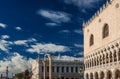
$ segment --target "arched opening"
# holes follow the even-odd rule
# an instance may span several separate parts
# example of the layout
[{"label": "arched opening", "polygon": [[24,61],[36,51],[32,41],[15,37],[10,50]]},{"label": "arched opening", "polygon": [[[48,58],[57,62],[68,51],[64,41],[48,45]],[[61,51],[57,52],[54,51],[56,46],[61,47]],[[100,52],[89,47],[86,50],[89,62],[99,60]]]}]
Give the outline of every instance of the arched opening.
[{"label": "arched opening", "polygon": [[87,72],[86,77],[86,79],[89,79],[89,76]]},{"label": "arched opening", "polygon": [[105,55],[103,53],[103,64],[105,64]]},{"label": "arched opening", "polygon": [[118,61],[117,60],[117,57],[116,52],[115,50],[113,55],[114,57],[114,62]]},{"label": "arched opening", "polygon": [[92,68],[94,65],[94,60],[92,58]]},{"label": "arched opening", "polygon": [[96,57],[94,60],[95,65],[94,63],[95,67],[96,65]]},{"label": "arched opening", "polygon": [[90,68],[91,66],[91,59],[90,61]]},{"label": "arched opening", "polygon": [[90,63],[88,59],[88,69],[90,67]]},{"label": "arched opening", "polygon": [[86,63],[86,68],[88,68],[88,60]]},{"label": "arched opening", "polygon": [[110,62],[112,62],[112,52],[110,52]]},{"label": "arched opening", "polygon": [[104,79],[105,77],[105,75],[103,71],[100,73],[100,77],[102,78],[99,79]]},{"label": "arched opening", "polygon": [[108,53],[106,55],[106,63],[108,63],[109,62]]},{"label": "arched opening", "polygon": [[95,79],[98,79],[98,74],[99,73],[95,72]]},{"label": "arched opening", "polygon": [[117,70],[115,73],[115,79],[120,79],[120,70]]},{"label": "arched opening", "polygon": [[93,34],[91,34],[90,39],[90,45],[91,47],[94,43],[94,38]]},{"label": "arched opening", "polygon": [[93,73],[90,73],[90,79],[93,79]]},{"label": "arched opening", "polygon": [[100,66],[102,63],[102,56],[100,56]]},{"label": "arched opening", "polygon": [[107,73],[107,79],[112,79],[112,73],[113,72],[109,71]]},{"label": "arched opening", "polygon": [[103,28],[103,33],[102,31],[103,38],[107,37],[109,34],[109,28],[108,24],[105,24]]},{"label": "arched opening", "polygon": [[99,58],[97,56],[97,65],[99,65]]},{"label": "arched opening", "polygon": [[119,48],[118,57],[119,62],[120,60],[120,50]]}]

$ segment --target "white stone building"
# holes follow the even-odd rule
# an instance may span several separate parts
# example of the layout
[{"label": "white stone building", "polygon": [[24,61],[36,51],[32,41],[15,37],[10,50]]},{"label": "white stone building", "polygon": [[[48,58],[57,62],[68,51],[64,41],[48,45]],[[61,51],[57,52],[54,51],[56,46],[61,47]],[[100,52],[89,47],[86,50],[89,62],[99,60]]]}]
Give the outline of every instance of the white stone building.
[{"label": "white stone building", "polygon": [[47,56],[46,55],[44,59],[42,59],[38,58],[37,60],[33,62],[32,70],[33,74],[32,79],[79,79],[80,77],[80,68],[83,69],[83,62],[78,59],[72,60],[74,59],[68,59],[70,60],[66,59],[66,60],[60,58],[62,57],[54,58],[52,57],[54,56],[48,55]]},{"label": "white stone building", "polygon": [[84,79],[120,79],[120,0],[109,0],[111,1],[107,1],[107,3],[103,5],[103,7],[96,13],[95,14],[89,21],[83,24],[84,36],[84,60],[85,68]]}]

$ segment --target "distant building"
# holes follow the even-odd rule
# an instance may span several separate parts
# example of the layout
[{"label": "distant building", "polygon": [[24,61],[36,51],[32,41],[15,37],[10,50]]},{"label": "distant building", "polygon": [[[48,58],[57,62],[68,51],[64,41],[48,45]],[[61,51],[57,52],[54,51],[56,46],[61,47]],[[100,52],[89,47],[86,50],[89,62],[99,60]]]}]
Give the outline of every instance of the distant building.
[{"label": "distant building", "polygon": [[84,79],[120,79],[120,0],[107,0],[107,1],[100,10],[96,13],[95,14],[89,21],[83,24],[84,36],[84,62],[85,66]]},{"label": "distant building", "polygon": [[32,79],[80,79],[80,68],[83,69],[83,62],[82,62],[79,60],[64,60],[60,59],[60,55],[59,57],[56,61],[53,57],[54,56],[48,55],[46,55],[44,59],[41,60],[39,57],[35,62],[33,62],[32,70],[33,76],[32,74]]}]

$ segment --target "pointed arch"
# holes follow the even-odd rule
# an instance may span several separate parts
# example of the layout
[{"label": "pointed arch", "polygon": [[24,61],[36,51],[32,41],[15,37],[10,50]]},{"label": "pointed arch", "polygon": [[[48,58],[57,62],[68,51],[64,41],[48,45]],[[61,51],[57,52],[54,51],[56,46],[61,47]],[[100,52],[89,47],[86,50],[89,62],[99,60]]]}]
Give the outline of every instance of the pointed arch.
[{"label": "pointed arch", "polygon": [[103,28],[103,30],[102,34],[103,38],[107,38],[105,37],[109,36],[109,25],[106,23]]},{"label": "pointed arch", "polygon": [[94,37],[92,33],[90,36],[90,45],[91,47],[94,43]]}]

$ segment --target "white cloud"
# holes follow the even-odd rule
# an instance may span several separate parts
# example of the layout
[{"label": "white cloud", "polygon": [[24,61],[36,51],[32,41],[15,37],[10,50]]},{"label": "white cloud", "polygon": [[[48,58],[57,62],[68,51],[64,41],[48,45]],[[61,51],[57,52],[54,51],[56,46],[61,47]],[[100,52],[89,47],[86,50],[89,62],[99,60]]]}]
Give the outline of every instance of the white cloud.
[{"label": "white cloud", "polygon": [[74,31],[74,32],[82,35],[83,33],[83,31],[79,29],[75,30]]},{"label": "white cloud", "polygon": [[34,42],[38,41],[34,38],[31,38],[26,41],[28,42]]},{"label": "white cloud", "polygon": [[78,55],[83,56],[84,52],[83,54],[83,50],[82,52],[79,52],[74,55],[76,56]]},{"label": "white cloud", "polygon": [[33,62],[30,62],[34,60],[32,59],[27,60],[27,58],[26,58],[23,56],[22,56],[16,52],[13,54],[15,55],[9,58],[5,58],[5,59],[0,61],[0,74],[4,72],[5,72],[7,65],[9,68],[8,67],[9,71],[10,72],[12,72],[8,74],[15,73],[13,74],[22,72],[27,69],[31,69],[32,65],[30,64]]},{"label": "white cloud", "polygon": [[0,50],[5,51],[3,52],[8,52],[10,48],[9,46],[14,43],[10,42],[12,41],[0,40]]},{"label": "white cloud", "polygon": [[8,35],[3,35],[2,34],[1,39],[7,39],[11,37]]},{"label": "white cloud", "polygon": [[62,0],[67,4],[71,4],[79,7],[80,8],[89,8],[93,7],[95,3],[99,2],[101,0]]},{"label": "white cloud", "polygon": [[79,48],[83,48],[84,46],[80,44],[74,44],[74,46]]},{"label": "white cloud", "polygon": [[46,18],[52,21],[53,22],[58,23],[62,23],[69,22],[71,20],[70,15],[70,14],[63,12],[55,11],[45,10],[41,10],[37,12],[39,13],[38,14],[44,17],[45,18]]},{"label": "white cloud", "polygon": [[15,29],[19,31],[23,29],[20,27],[15,27]]},{"label": "white cloud", "polygon": [[47,23],[44,25],[51,26],[60,26],[56,23]]},{"label": "white cloud", "polygon": [[27,46],[29,42],[34,42],[38,41],[34,38],[29,38],[31,39],[24,40],[20,40],[14,41],[14,44],[19,45],[23,45]]},{"label": "white cloud", "polygon": [[59,31],[59,33],[70,33],[70,31],[68,30],[63,30]]},{"label": "white cloud", "polygon": [[5,28],[6,28],[7,25],[2,23],[0,23],[0,27]]},{"label": "white cloud", "polygon": [[38,43],[34,45],[31,45],[31,48],[30,48],[25,51],[32,53],[49,53],[62,52],[70,51],[70,49],[66,46],[58,45],[50,43],[48,44],[44,44]]},{"label": "white cloud", "polygon": [[16,45],[27,45],[27,40],[18,40],[14,42]]}]

